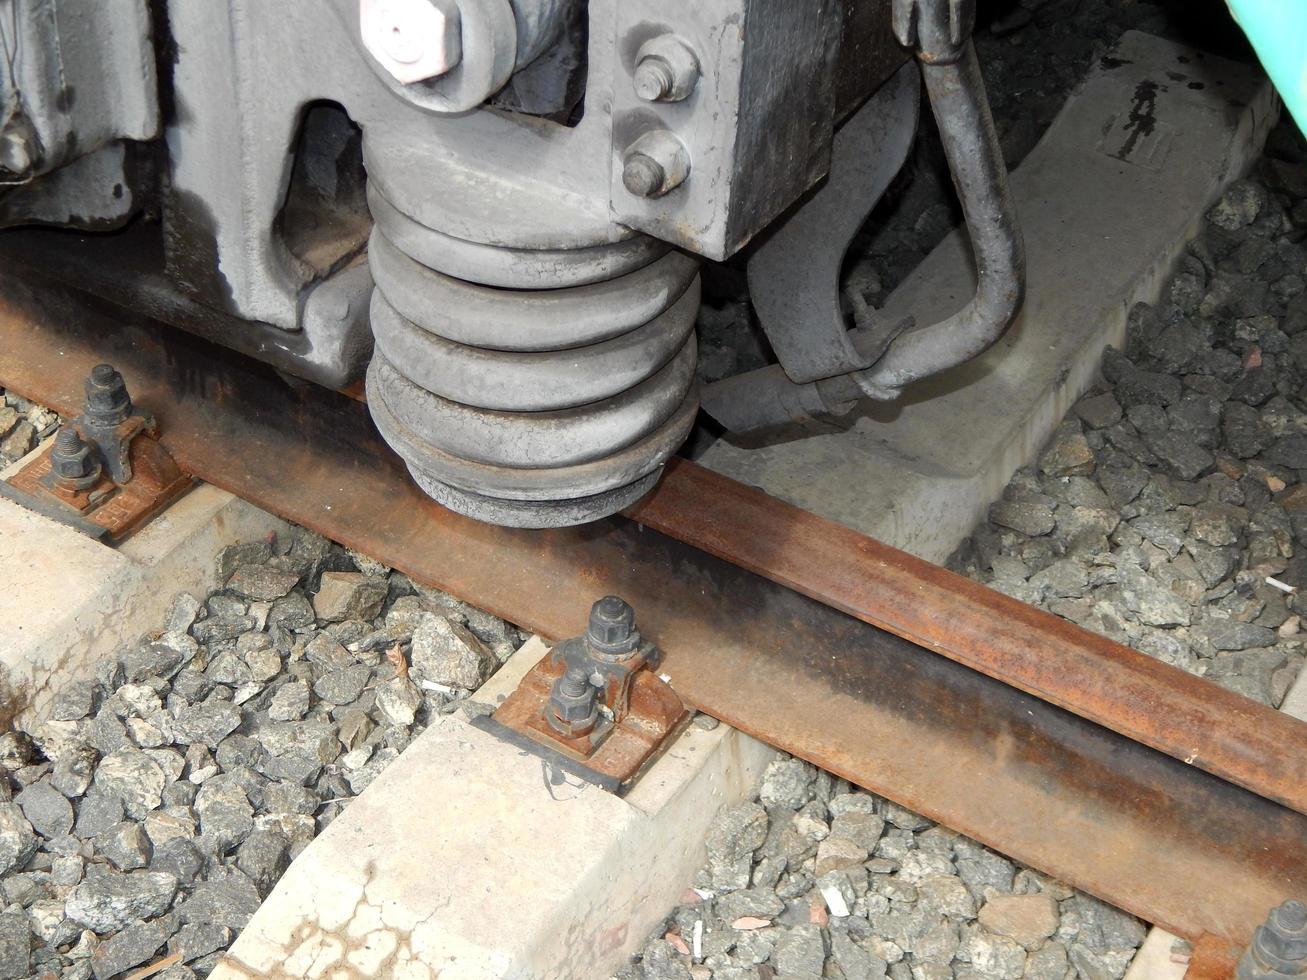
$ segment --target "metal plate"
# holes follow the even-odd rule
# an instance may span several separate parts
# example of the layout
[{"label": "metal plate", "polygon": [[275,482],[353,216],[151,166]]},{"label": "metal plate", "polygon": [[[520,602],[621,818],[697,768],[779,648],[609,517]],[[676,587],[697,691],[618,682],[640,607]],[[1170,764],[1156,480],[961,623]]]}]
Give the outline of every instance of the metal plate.
[{"label": "metal plate", "polygon": [[535,742],[573,759],[593,772],[610,778],[615,787],[631,783],[688,717],[688,710],[673,690],[648,669],[637,670],[632,680],[628,713],[597,746],[592,746],[587,737],[564,739],[549,727],[544,715],[554,681],[564,673],[564,665],[547,655],[532,669],[492,715],[495,721]]},{"label": "metal plate", "polygon": [[51,470],[50,454],[55,440],[49,440],[41,452],[10,478],[9,482],[19,493],[36,500],[43,499],[51,505],[81,518],[80,523],[58,518],[81,529],[81,523],[102,529],[113,541],[122,540],[138,529],[193,486],[191,478],[181,474],[157,441],[149,435],[140,434],[131,441],[130,451],[133,479],[117,488],[106,474],[92,492],[107,493],[101,503],[89,504],[86,491],[54,497],[42,481]]}]

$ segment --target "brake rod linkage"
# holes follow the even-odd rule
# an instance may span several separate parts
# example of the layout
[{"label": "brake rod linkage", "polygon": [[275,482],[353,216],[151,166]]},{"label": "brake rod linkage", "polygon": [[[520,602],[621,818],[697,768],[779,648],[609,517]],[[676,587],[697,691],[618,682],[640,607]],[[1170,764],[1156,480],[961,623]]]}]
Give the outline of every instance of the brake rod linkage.
[{"label": "brake rod linkage", "polygon": [[[765,301],[757,305],[761,323],[780,359],[780,365],[749,372],[708,386],[703,399],[705,409],[732,432],[751,431],[800,419],[846,413],[861,399],[894,400],[908,384],[961,364],[986,350],[1013,321],[1022,301],[1025,279],[1024,250],[1002,156],[971,37],[975,12],[974,0],[893,0],[893,30],[901,43],[914,49],[966,221],[977,272],[976,293],[963,309],[936,323],[915,327],[911,320],[892,322],[868,310],[854,310],[858,326],[848,333],[845,319],[823,316],[825,304],[801,324],[794,317],[812,313]],[[750,283],[755,283],[754,261],[767,268],[804,263],[796,253],[801,236],[787,237],[783,226],[750,263]],[[844,360],[826,362],[834,370],[822,377],[814,377],[814,357],[792,354],[801,339],[812,348],[839,350]],[[822,207],[820,191],[789,218],[787,224],[805,225],[805,210]],[[834,260],[833,286],[822,283],[819,288],[838,290],[838,259],[826,253],[827,264]],[[867,212],[886,184],[869,187]],[[873,110],[874,98],[861,112]],[[846,126],[858,124],[857,115]]]}]

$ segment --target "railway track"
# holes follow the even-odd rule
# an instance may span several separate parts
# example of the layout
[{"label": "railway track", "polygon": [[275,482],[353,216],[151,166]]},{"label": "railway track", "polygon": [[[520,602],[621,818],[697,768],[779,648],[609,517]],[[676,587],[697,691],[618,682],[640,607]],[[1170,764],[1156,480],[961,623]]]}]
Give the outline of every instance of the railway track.
[{"label": "railway track", "polygon": [[0,284],[0,384],[66,413],[80,406],[82,380],[94,364],[109,359],[128,377],[138,403],[162,420],[164,443],[184,470],[552,639],[568,635],[596,595],[614,591],[631,599],[666,655],[662,668],[684,700],[716,717],[1198,943],[1200,972],[1246,943],[1270,907],[1307,889],[1307,725],[686,461],[671,463],[657,491],[625,514],[597,525],[545,532],[504,529],[462,518],[427,500],[376,434],[360,401],[316,387],[288,383],[260,364],[162,326],[90,306],[70,292],[11,280]]}]

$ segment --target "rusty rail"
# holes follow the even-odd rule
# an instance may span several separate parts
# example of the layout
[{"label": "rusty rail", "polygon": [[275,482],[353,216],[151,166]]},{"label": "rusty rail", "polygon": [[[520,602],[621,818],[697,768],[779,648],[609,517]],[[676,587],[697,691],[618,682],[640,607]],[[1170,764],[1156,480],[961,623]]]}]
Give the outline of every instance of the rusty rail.
[{"label": "rusty rail", "polygon": [[1307,814],[1307,724],[933,564],[686,461],[675,460],[658,491],[627,512],[634,519],[996,679],[1294,809]]},{"label": "rusty rail", "polygon": [[288,384],[263,366],[184,334],[100,309],[59,289],[37,289],[8,274],[0,279],[0,383],[66,412],[80,404],[80,379],[97,360],[110,359],[126,374],[139,404],[164,420],[166,444],[182,468],[549,637],[567,636],[599,593],[620,592],[636,604],[665,656],[663,668],[684,698],[716,716],[1188,938],[1209,934],[1243,945],[1271,906],[1288,896],[1307,897],[1307,816],[1302,815],[1304,728],[1277,714],[685,462],[672,467],[660,490],[628,518],[566,531],[530,532],[488,527],[446,512],[422,496],[372,430],[364,406],[319,388]]}]

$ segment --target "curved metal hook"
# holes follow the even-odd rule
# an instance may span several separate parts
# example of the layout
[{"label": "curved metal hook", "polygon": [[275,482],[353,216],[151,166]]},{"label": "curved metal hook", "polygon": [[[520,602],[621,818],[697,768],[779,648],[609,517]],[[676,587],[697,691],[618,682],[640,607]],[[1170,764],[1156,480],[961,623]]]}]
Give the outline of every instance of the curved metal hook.
[{"label": "curved metal hook", "polygon": [[975,295],[963,309],[942,321],[905,332],[894,340],[885,355],[858,377],[867,395],[890,400],[907,384],[963,363],[987,349],[1013,321],[1024,297],[1025,255],[1006,172],[972,43],[966,41],[956,62],[922,64],[922,71],[966,221],[978,277]]},{"label": "curved metal hook", "polygon": [[1025,257],[1005,167],[970,34],[975,0],[894,0],[894,30],[903,43],[913,43],[966,221],[978,276],[976,293],[964,308],[942,321],[917,328],[888,323],[871,313],[868,324],[851,331],[841,341],[867,358],[861,364],[831,370],[823,377],[808,369],[796,376],[789,350],[776,349],[785,366],[760,369],[706,386],[702,407],[733,432],[750,431],[807,417],[842,413],[861,397],[892,401],[909,383],[959,365],[987,349],[1013,321],[1024,297]]}]

